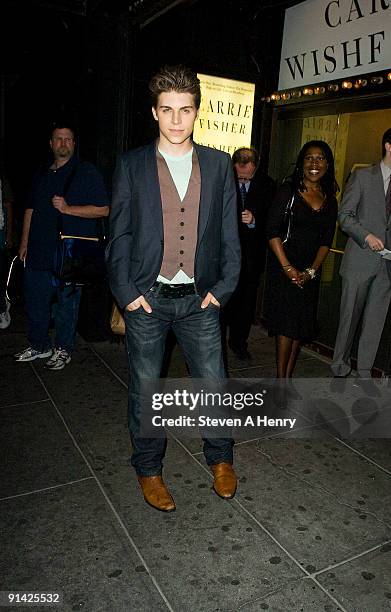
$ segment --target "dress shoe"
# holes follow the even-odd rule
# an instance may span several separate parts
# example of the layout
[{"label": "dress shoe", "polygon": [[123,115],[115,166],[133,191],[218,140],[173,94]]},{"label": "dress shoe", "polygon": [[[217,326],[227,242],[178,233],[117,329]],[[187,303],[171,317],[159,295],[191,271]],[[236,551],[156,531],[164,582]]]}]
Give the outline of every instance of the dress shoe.
[{"label": "dress shoe", "polygon": [[145,501],[151,506],[159,511],[168,512],[174,511],[176,508],[175,503],[166,486],[164,483],[161,475],[154,476],[138,476],[138,480],[141,486]]},{"label": "dress shoe", "polygon": [[224,499],[230,499],[234,497],[237,486],[237,480],[236,475],[232,466],[230,463],[217,463],[219,464],[212,465],[211,468],[214,478],[213,488],[217,495]]}]

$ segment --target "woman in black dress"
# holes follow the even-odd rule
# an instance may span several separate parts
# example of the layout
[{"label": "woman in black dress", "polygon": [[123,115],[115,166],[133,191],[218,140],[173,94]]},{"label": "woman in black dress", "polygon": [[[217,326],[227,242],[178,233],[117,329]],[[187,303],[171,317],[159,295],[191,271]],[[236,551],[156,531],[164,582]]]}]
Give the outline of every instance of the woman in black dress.
[{"label": "woman in black dress", "polygon": [[[324,141],[310,141],[303,146],[299,154],[291,180],[283,184],[277,194],[269,214],[266,232],[270,247],[268,269],[268,277],[266,303],[266,316],[269,335],[276,336],[277,370],[277,378],[291,378],[301,344],[314,336],[316,329],[316,316],[321,266],[330,249],[334,234],[338,209],[335,195],[338,189],[335,177],[333,155],[329,146]],[[286,208],[294,195],[290,216],[289,238],[284,242],[287,230]]]}]

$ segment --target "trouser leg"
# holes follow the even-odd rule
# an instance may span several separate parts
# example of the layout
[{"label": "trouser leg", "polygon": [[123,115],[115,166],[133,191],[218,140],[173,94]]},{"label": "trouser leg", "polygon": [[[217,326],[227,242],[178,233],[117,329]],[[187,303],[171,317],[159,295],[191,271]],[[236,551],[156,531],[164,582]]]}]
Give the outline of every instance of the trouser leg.
[{"label": "trouser leg", "polygon": [[234,348],[243,349],[247,349],[247,343],[254,317],[256,302],[258,285],[244,278],[235,292],[230,314],[229,333],[229,344]]},{"label": "trouser leg", "polygon": [[145,438],[140,436],[140,424],[142,416],[142,409],[141,396],[143,379],[159,379],[162,366],[166,337],[171,325],[168,313],[160,307],[158,298],[153,301],[148,292],[146,298],[151,304],[153,310],[152,314],[147,314],[142,307],[132,312],[125,311],[126,335],[126,343],[129,366],[129,389],[128,420],[129,430],[133,448],[131,463],[139,476],[148,476],[159,475],[162,470],[164,456],[167,442],[165,438]]},{"label": "trouser leg", "polygon": [[[219,309],[211,304],[205,309],[200,308],[202,300],[196,295],[176,300],[176,317],[173,323],[173,329],[186,360],[192,378],[205,378],[218,381],[225,379],[225,373],[223,361],[219,320]],[[204,438],[204,453],[208,465],[226,462],[233,463],[233,440],[229,438]]]},{"label": "trouser leg", "polygon": [[27,267],[24,272],[24,290],[25,306],[28,322],[28,340],[31,347],[36,350],[44,352],[51,347],[51,341],[49,335],[49,328],[51,316],[51,308],[54,292],[51,280],[52,278],[51,272],[47,271],[33,270]]},{"label": "trouser leg", "polygon": [[331,368],[334,374],[338,376],[344,376],[348,375],[351,369],[350,355],[356,331],[366,303],[367,297],[373,277],[361,282],[346,277],[342,277],[342,290],[339,325],[337,333],[333,358]]},{"label": "trouser leg", "polygon": [[56,338],[55,343],[56,347],[64,349],[69,353],[73,352],[81,294],[81,287],[76,287],[66,286],[61,288],[57,289],[57,297],[58,301],[55,318],[55,322]]},{"label": "trouser leg", "polygon": [[376,356],[389,306],[391,294],[391,288],[389,278],[385,266],[384,265],[378,275],[374,278],[369,288],[368,294],[363,316],[361,333],[359,343],[358,350],[357,369],[359,376],[366,378],[371,377],[371,372]]}]

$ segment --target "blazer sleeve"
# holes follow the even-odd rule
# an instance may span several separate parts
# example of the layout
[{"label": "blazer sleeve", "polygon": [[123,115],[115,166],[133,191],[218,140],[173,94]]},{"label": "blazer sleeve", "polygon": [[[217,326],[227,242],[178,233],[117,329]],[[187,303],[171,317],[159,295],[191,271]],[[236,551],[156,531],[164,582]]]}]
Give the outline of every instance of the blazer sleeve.
[{"label": "blazer sleeve", "polygon": [[366,248],[367,246],[365,239],[370,232],[370,231],[361,224],[358,217],[358,211],[362,194],[362,188],[360,178],[361,170],[356,170],[351,176],[346,186],[340,208],[338,218],[341,229],[349,236],[362,248]]},{"label": "blazer sleeve", "polygon": [[241,253],[238,229],[237,210],[237,193],[232,165],[230,157],[227,154],[224,182],[222,220],[221,224],[220,261],[220,279],[214,286],[210,288],[210,291],[221,305],[225,305],[235,289],[239,279],[241,263]]},{"label": "blazer sleeve", "polygon": [[110,288],[119,305],[122,309],[142,294],[130,278],[130,259],[133,243],[132,218],[132,191],[130,177],[125,161],[125,156],[121,156],[118,160],[113,178],[113,191],[109,222],[109,241],[106,250],[106,261]]}]

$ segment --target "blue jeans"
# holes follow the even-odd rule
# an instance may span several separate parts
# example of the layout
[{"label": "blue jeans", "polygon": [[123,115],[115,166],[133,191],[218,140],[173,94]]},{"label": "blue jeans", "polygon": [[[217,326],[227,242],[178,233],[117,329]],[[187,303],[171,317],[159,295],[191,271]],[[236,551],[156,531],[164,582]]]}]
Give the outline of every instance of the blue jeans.
[{"label": "blue jeans", "polygon": [[28,319],[28,340],[31,347],[36,350],[43,352],[51,348],[51,340],[49,334],[49,328],[52,315],[52,304],[56,302],[55,317],[55,347],[64,349],[69,353],[73,351],[81,292],[80,286],[75,289],[69,286],[62,288],[53,287],[53,279],[50,271],[34,270],[26,267],[24,277],[24,287],[25,307]]},{"label": "blue jeans", "polygon": [[[129,400],[128,421],[133,450],[131,463],[139,476],[149,476],[161,474],[164,456],[167,442],[165,438],[143,438],[138,435],[141,409],[140,398],[141,379],[159,379],[162,365],[167,334],[172,329],[182,350],[192,378],[207,378],[219,381],[225,377],[221,345],[221,338],[218,307],[211,304],[205,309],[200,308],[202,300],[199,295],[191,295],[177,299],[165,298],[156,295],[156,290],[153,288],[144,295],[153,310],[151,314],[146,313],[142,307],[133,312],[125,311],[126,335],[130,379],[129,384]],[[210,439],[204,438],[204,453],[208,465],[224,462],[233,463],[233,440],[228,438]]]}]

